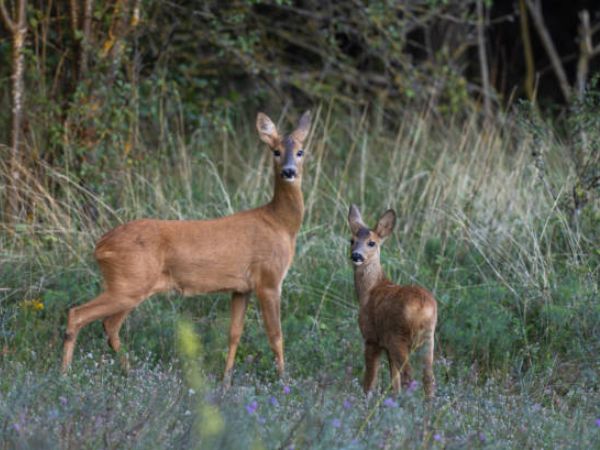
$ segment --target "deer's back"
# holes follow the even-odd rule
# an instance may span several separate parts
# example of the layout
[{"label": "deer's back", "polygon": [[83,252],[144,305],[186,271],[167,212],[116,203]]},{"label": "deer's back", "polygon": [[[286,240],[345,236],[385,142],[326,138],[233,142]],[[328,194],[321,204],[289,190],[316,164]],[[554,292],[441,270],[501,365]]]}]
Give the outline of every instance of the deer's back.
[{"label": "deer's back", "polygon": [[414,285],[400,286],[387,281],[371,289],[368,303],[361,311],[361,329],[365,335],[365,340],[371,338],[384,344],[389,338],[395,339],[399,336],[409,341],[421,332],[434,326],[437,319],[437,304],[432,294],[422,287]]},{"label": "deer's back", "polygon": [[142,284],[145,290],[156,292],[174,288],[188,294],[195,293],[223,291],[249,292],[261,277],[278,278],[279,273],[285,273],[292,261],[295,239],[277,228],[277,224],[270,220],[261,209],[240,212],[220,219],[179,221],[145,219],[133,221],[119,226],[105,234],[97,243],[95,254],[107,284],[116,283]]}]

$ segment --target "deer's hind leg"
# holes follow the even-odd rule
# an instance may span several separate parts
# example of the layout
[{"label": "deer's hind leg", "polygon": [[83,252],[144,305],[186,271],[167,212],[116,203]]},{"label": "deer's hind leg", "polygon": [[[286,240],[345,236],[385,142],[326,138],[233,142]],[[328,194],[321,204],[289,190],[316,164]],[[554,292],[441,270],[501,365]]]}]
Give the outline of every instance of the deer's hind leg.
[{"label": "deer's hind leg", "polygon": [[401,383],[401,377],[400,370],[397,364],[394,363],[388,351],[387,353],[390,375],[390,377],[392,388],[395,395],[399,392]]},{"label": "deer's hind leg", "polygon": [[[109,291],[105,291],[94,299],[82,305],[71,308],[68,313],[67,325],[64,342],[62,371],[66,372],[72,360],[75,345],[77,337],[81,329],[88,324],[94,321],[105,317],[118,315],[118,314],[129,311],[139,304],[145,297],[134,297],[116,294]],[[117,336],[116,344],[120,344]]]},{"label": "deer's hind leg", "polygon": [[433,370],[434,346],[434,338],[435,328],[426,331],[424,338],[424,347],[425,347],[423,363],[423,380],[425,395],[428,399],[433,397],[435,389],[435,380]]},{"label": "deer's hind leg", "polygon": [[366,395],[375,387],[377,375],[379,367],[379,362],[382,349],[378,344],[365,342],[365,372],[363,384],[363,389]]},{"label": "deer's hind leg", "polygon": [[[103,322],[105,332],[107,335],[109,345],[118,355],[121,349],[121,343],[119,335],[119,332],[126,318],[133,309],[128,309],[105,318]],[[126,354],[120,354],[120,362],[123,369],[127,372],[129,369],[129,362]]]},{"label": "deer's hind leg", "polygon": [[403,339],[394,339],[389,345],[387,349],[390,367],[391,378],[394,395],[398,395],[401,385],[404,389],[409,385],[412,379],[412,370],[410,365],[409,356],[410,353],[408,343]]}]

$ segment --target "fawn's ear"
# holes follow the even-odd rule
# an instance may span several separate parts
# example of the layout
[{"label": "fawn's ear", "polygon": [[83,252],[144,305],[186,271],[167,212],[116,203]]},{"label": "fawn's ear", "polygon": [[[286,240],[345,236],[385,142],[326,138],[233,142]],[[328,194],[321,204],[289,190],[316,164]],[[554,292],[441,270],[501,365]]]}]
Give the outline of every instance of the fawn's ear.
[{"label": "fawn's ear", "polygon": [[361,213],[356,205],[352,204],[349,211],[348,218],[348,222],[352,233],[357,234],[360,228],[366,228],[362,220]]},{"label": "fawn's ear", "polygon": [[301,143],[303,143],[308,135],[310,130],[312,117],[310,111],[306,111],[301,117],[295,130],[293,131],[292,136],[294,139]]},{"label": "fawn's ear", "polygon": [[375,231],[380,238],[384,239],[389,236],[392,232],[395,225],[396,219],[396,214],[393,210],[389,209],[382,215],[377,224]]},{"label": "fawn's ear", "polygon": [[272,120],[265,114],[261,112],[257,113],[256,126],[261,140],[272,148],[274,148],[278,145],[279,141],[279,135],[276,127]]}]

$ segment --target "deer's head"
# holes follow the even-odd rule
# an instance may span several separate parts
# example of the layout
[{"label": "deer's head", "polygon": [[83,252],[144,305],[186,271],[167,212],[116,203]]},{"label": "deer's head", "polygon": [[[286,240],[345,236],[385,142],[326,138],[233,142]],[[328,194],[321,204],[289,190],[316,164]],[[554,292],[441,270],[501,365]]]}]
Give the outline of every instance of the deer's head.
[{"label": "deer's head", "polygon": [[304,150],[303,145],[310,131],[311,119],[310,111],[306,111],[301,117],[295,130],[287,136],[281,136],[272,120],[263,113],[258,112],[256,124],[260,139],[268,145],[273,154],[275,169],[275,173],[282,179],[287,182],[293,182],[301,180],[304,155]]},{"label": "deer's head", "polygon": [[380,246],[388,236],[392,233],[396,219],[396,213],[392,210],[387,210],[380,218],[374,230],[370,229],[363,222],[360,211],[356,205],[351,205],[348,217],[349,224],[352,235],[350,242],[351,246],[350,257],[354,266],[359,266],[380,258]]}]

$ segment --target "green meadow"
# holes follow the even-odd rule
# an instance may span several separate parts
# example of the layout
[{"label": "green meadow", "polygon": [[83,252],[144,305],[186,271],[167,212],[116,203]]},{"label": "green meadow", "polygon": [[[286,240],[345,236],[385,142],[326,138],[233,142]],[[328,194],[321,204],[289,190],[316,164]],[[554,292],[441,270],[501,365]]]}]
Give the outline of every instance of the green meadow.
[{"label": "green meadow", "polygon": [[[227,348],[230,303],[228,295],[181,296],[175,293],[154,296],[130,314],[120,334],[132,367],[126,375],[106,342],[100,321],[87,326],[80,334],[71,371],[63,377],[59,371],[67,309],[99,294],[102,280],[92,255],[95,241],[110,228],[134,218],[200,219],[216,217],[267,203],[273,191],[272,156],[255,134],[255,112],[230,111],[185,127],[177,114],[166,114],[159,100],[150,108],[134,154],[125,147],[128,129],[106,127],[111,138],[73,173],[71,156],[81,150],[65,142],[65,158],[51,166],[40,164],[37,175],[23,179],[21,189],[30,202],[29,215],[0,233],[0,448],[266,448],[270,449],[521,448],[600,448],[600,319],[599,266],[600,208],[593,202],[574,218],[567,206],[577,182],[562,129],[528,114],[526,107],[484,123],[476,113],[441,115],[428,108],[409,107],[396,116],[368,114],[331,103],[314,106],[313,128],[306,150],[303,181],[305,213],[293,264],[282,287],[282,319],[288,375],[279,381],[254,296],[250,302],[231,389],[224,393],[220,386]],[[363,347],[349,255],[348,204],[357,203],[370,226],[389,207],[399,214],[395,231],[383,246],[382,265],[390,278],[401,284],[417,283],[433,291],[439,304],[435,354],[436,396],[430,403],[423,398],[417,361],[416,386],[393,398],[386,364],[380,372],[377,391],[369,399],[362,394]],[[288,131],[301,111],[291,111],[283,116],[276,110],[266,112]]]}]

